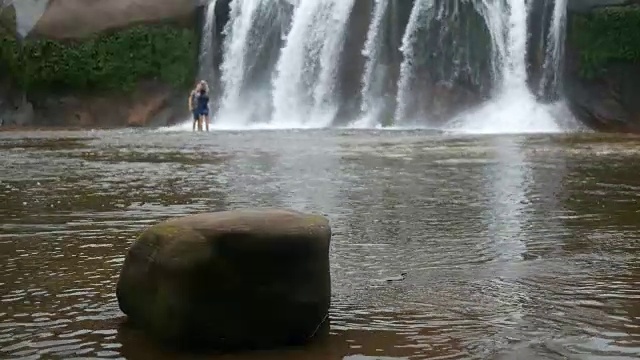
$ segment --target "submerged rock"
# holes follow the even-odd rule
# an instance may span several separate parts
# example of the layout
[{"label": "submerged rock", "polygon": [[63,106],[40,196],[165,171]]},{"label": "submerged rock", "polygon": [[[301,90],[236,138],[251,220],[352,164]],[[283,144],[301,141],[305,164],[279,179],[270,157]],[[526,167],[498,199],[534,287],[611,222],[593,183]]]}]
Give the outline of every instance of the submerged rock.
[{"label": "submerged rock", "polygon": [[143,330],[155,339],[181,346],[204,346],[219,349],[242,349],[265,348],[304,343],[314,337],[327,321],[331,290],[328,255],[331,233],[328,221],[323,217],[286,210],[265,209],[230,211],[195,215],[169,220],[151,227],[140,236],[129,250],[117,286],[117,296],[120,307],[133,325]]}]

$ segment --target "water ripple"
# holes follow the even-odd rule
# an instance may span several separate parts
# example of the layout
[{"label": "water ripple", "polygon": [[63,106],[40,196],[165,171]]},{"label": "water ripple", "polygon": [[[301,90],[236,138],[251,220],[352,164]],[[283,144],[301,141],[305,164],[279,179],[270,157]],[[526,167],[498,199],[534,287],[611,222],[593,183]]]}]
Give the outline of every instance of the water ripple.
[{"label": "water ripple", "polygon": [[[113,291],[128,247],[144,227],[170,217],[247,206],[284,206],[328,215],[334,232],[331,250],[333,292],[330,336],[304,349],[220,356],[215,359],[477,359],[640,358],[640,224],[638,220],[637,141],[629,138],[557,137],[449,137],[412,131],[227,132],[200,136],[178,133],[151,133],[144,131],[32,133],[27,136],[1,132],[0,219],[0,358],[84,358],[176,359],[189,357],[168,352],[125,326]],[[409,273],[403,282],[383,281],[404,271]]]}]

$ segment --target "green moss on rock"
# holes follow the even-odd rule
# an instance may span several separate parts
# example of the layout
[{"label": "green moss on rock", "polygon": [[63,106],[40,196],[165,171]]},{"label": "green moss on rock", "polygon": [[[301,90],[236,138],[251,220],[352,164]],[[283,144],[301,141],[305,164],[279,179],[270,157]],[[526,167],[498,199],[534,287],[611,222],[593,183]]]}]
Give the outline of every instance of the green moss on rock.
[{"label": "green moss on rock", "polygon": [[628,7],[614,7],[595,10],[587,14],[575,15],[571,24],[571,41],[580,53],[580,73],[582,77],[592,78],[601,74],[606,69],[607,65],[618,62],[631,63],[640,63],[640,7],[636,6]]},{"label": "green moss on rock", "polygon": [[44,39],[28,39],[22,42],[10,34],[0,29],[0,71],[5,71],[16,84],[26,90],[63,92],[68,91],[130,91],[138,81],[155,79],[178,87],[189,86],[193,79],[197,62],[197,35],[194,30],[166,24],[162,25],[142,25],[118,31],[96,35],[79,41],[60,41]]}]

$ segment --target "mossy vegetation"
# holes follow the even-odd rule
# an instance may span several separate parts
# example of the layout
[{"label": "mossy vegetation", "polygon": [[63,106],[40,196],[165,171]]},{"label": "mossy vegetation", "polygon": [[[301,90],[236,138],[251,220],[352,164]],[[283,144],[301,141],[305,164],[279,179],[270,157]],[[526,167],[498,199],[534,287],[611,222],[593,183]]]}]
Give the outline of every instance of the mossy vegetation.
[{"label": "mossy vegetation", "polygon": [[164,24],[162,25],[142,25],[122,30],[100,34],[90,38],[75,41],[60,41],[44,39],[28,39],[21,42],[5,30],[0,29],[0,70],[8,74],[13,83],[27,91],[67,92],[90,91],[131,91],[139,80],[155,79],[176,86],[189,86],[195,75],[197,60],[197,36],[195,30]]},{"label": "mossy vegetation", "polygon": [[607,65],[619,62],[640,64],[640,6],[630,6],[628,7],[615,7],[600,9],[584,15],[577,15],[572,19],[571,38],[572,43],[580,52],[580,75],[587,78],[596,77],[606,70]]}]

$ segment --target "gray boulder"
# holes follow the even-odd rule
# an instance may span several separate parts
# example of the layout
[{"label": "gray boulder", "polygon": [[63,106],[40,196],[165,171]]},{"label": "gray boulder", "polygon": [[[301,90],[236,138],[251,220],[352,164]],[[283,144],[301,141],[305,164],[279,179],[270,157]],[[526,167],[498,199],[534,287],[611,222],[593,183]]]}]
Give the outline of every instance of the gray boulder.
[{"label": "gray boulder", "polygon": [[159,341],[183,347],[204,347],[225,350],[238,350],[264,348],[303,344],[313,338],[328,322],[331,288],[329,265],[330,225],[324,217],[277,209],[259,209],[230,211],[195,215],[169,220],[153,226],[141,234],[129,250],[117,286],[117,296],[120,307],[132,324]]}]

